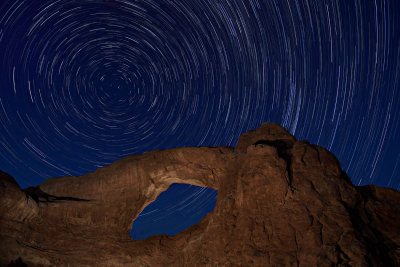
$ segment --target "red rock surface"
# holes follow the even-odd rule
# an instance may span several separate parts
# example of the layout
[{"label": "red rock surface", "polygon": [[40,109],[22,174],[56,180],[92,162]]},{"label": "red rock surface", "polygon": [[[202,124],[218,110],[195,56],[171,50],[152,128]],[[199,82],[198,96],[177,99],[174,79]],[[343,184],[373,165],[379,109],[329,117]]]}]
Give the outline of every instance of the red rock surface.
[{"label": "red rock surface", "polygon": [[[391,189],[372,186],[355,187],[342,170],[337,159],[324,148],[310,144],[306,141],[298,141],[279,125],[267,122],[255,130],[242,135],[236,148],[218,147],[183,148],[150,152],[125,158],[81,177],[68,177],[49,179],[38,187],[22,191],[12,177],[0,172],[0,266],[6,265],[19,258],[30,266],[369,266],[400,266],[400,193]],[[132,240],[129,234],[132,222],[141,211],[172,183],[186,183],[214,188],[219,191],[215,209],[196,225],[174,236],[153,236],[141,241]]]}]

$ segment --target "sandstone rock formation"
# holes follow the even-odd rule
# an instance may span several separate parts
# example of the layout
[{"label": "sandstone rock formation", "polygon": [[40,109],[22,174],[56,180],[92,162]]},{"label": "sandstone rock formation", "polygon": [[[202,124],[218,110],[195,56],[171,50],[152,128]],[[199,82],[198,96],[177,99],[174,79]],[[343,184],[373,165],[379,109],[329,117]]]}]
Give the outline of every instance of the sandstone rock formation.
[{"label": "sandstone rock formation", "polygon": [[[235,148],[222,147],[181,148],[162,151],[154,151],[121,159],[112,164],[80,177],[66,177],[47,180],[37,188],[21,190],[13,178],[0,172],[0,266],[22,261],[30,266],[400,266],[400,193],[391,189],[372,186],[356,187],[351,182],[335,157],[324,148],[310,144],[306,141],[298,141],[279,125],[272,123],[265,123],[256,130],[243,134]],[[144,208],[173,183],[184,183],[210,187],[219,191],[215,209],[197,224],[174,236],[153,236],[141,241],[132,240],[129,233],[133,221]]]}]

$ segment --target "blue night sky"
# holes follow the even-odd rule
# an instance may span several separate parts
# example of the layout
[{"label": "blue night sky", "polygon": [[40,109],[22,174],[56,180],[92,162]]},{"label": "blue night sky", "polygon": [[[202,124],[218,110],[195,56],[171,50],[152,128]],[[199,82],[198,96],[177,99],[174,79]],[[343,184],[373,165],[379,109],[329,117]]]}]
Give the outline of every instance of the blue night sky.
[{"label": "blue night sky", "polygon": [[[400,189],[400,1],[396,0],[289,0],[85,0],[1,0],[0,5],[0,169],[13,175],[22,188],[42,183],[45,179],[61,176],[85,174],[125,156],[157,149],[190,146],[235,146],[240,135],[264,122],[273,121],[283,125],[298,139],[304,139],[327,148],[335,154],[355,185],[371,184]],[[216,197],[209,192],[197,199],[205,210]],[[185,195],[196,199],[199,188]],[[175,196],[188,189],[182,187],[171,195]]]},{"label": "blue night sky", "polygon": [[151,235],[162,234],[174,235],[179,232],[199,222],[206,214],[214,209],[218,192],[210,188],[191,185],[174,183],[169,187],[167,191],[162,192],[155,201],[149,204],[133,222],[130,235],[136,240],[144,239]]}]

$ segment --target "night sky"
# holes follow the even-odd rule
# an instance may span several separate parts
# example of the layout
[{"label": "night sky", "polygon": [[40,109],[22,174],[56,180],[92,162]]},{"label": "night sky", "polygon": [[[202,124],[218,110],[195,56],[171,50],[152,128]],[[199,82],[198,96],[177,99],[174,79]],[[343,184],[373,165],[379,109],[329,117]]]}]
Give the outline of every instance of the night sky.
[{"label": "night sky", "polygon": [[169,187],[167,191],[162,192],[155,201],[149,204],[134,221],[130,233],[133,239],[138,240],[144,239],[151,235],[162,234],[174,235],[179,232],[197,223],[208,213],[214,209],[216,203],[218,191],[206,187],[202,187],[191,185],[174,183]]},{"label": "night sky", "polygon": [[[327,148],[337,156],[355,185],[371,184],[400,189],[400,0],[351,0],[347,1],[299,0],[109,0],[61,1],[47,0],[0,0],[0,169],[11,174],[22,187],[39,184],[51,177],[85,174],[127,155],[158,149],[189,146],[235,146],[240,135],[268,120],[284,125],[297,139],[304,139]],[[205,194],[201,201],[214,201]]]}]

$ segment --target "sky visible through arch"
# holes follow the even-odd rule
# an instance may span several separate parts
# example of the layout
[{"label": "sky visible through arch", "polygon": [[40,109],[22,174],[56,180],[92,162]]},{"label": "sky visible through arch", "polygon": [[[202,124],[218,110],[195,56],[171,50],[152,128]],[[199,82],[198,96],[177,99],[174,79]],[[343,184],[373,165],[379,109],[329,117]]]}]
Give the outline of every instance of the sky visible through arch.
[{"label": "sky visible through arch", "polygon": [[136,1],[122,0],[105,1],[3,0],[0,4],[0,169],[13,175],[22,187],[38,184],[51,177],[84,174],[128,155],[158,149],[188,146],[202,146],[235,145],[240,135],[266,121],[274,121],[284,126],[299,139],[305,139],[332,150],[355,185],[372,184],[399,189],[400,181],[400,79],[400,2],[396,0],[313,1],[209,0]]},{"label": "sky visible through arch", "polygon": [[142,240],[152,235],[165,234],[172,236],[191,226],[196,224],[205,216],[210,212],[214,210],[216,203],[218,191],[212,189],[207,187],[201,187],[188,184],[182,184],[174,183],[165,191],[160,194],[157,199],[145,207],[145,208],[134,221],[130,233],[131,237],[136,240]]}]

